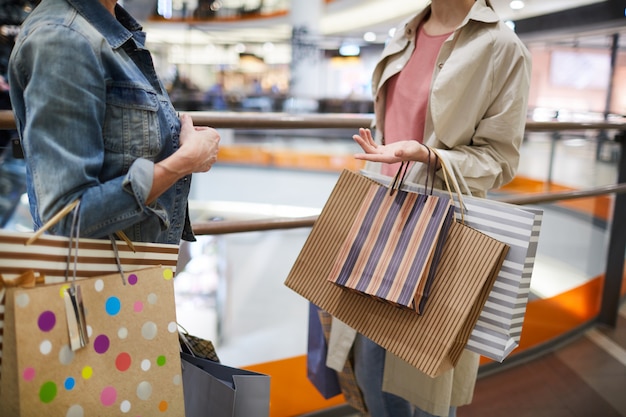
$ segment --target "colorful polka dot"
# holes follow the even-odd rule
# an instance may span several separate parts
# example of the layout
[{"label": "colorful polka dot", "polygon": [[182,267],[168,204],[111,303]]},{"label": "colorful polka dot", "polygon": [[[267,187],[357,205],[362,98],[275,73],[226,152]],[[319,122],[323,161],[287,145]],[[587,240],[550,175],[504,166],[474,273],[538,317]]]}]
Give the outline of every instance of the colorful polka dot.
[{"label": "colorful polka dot", "polygon": [[29,382],[32,381],[35,377],[35,373],[36,375],[35,369],[31,367],[26,367],[28,368],[25,368],[22,374],[22,376],[24,380]]},{"label": "colorful polka dot", "polygon": [[52,402],[55,398],[57,394],[57,386],[54,382],[48,381],[43,384],[40,389],[39,393],[39,397],[42,402],[46,404]]},{"label": "colorful polka dot", "polygon": [[128,353],[124,352],[118,355],[116,359],[116,367],[119,371],[124,372],[128,370],[130,368],[131,364],[131,357]]},{"label": "colorful polka dot", "polygon": [[174,333],[177,332],[178,328],[178,326],[176,322],[170,322],[168,325],[168,330],[170,333]]},{"label": "colorful polka dot", "polygon": [[172,380],[173,385],[178,386],[182,384],[182,376],[180,374],[173,376],[173,382]]},{"label": "colorful polka dot", "polygon": [[45,311],[41,313],[38,319],[38,323],[39,329],[43,332],[47,332],[51,331],[54,327],[56,323],[56,315],[51,311]]},{"label": "colorful polka dot", "polygon": [[149,294],[147,299],[148,299],[149,304],[154,305],[156,305],[158,301],[158,297],[156,294],[152,293],[150,294]]},{"label": "colorful polka dot", "polygon": [[89,366],[85,366],[82,370],[81,374],[83,378],[83,379],[87,380],[91,378],[93,375],[93,368]]},{"label": "colorful polka dot", "polygon": [[174,274],[172,269],[164,269],[163,272],[163,276],[165,280],[169,280],[173,279]]},{"label": "colorful polka dot", "polygon": [[121,308],[121,302],[119,298],[117,297],[112,296],[107,299],[105,306],[106,311],[108,315],[114,316],[118,314],[120,312]]},{"label": "colorful polka dot", "polygon": [[102,292],[104,288],[104,281],[101,279],[97,279],[94,284],[94,287],[97,292]]},{"label": "colorful polka dot", "polygon": [[161,356],[158,356],[156,361],[157,365],[161,367],[165,365],[166,363],[166,357],[163,355],[159,355]]},{"label": "colorful polka dot", "polygon": [[84,417],[84,410],[81,405],[76,404],[71,406],[68,410],[66,414],[66,417]]},{"label": "colorful polka dot", "polygon": [[15,297],[15,301],[18,307],[23,308],[27,307],[29,305],[30,301],[30,297],[25,293],[20,293]]},{"label": "colorful polka dot", "polygon": [[158,407],[160,412],[166,412],[168,410],[168,406],[169,406],[167,401],[161,401]]},{"label": "colorful polka dot", "polygon": [[64,365],[70,365],[74,358],[74,353],[71,349],[69,345],[65,345],[60,349],[59,354],[59,362]]},{"label": "colorful polka dot", "polygon": [[135,285],[138,283],[138,278],[136,274],[130,274],[128,277],[128,282],[129,284],[134,286]]},{"label": "colorful polka dot", "polygon": [[103,354],[107,352],[110,346],[110,342],[108,337],[105,335],[98,335],[94,341],[94,350],[99,354]]},{"label": "colorful polka dot", "polygon": [[52,350],[52,344],[49,340],[45,340],[41,342],[40,347],[39,349],[41,354],[46,355],[50,354],[50,353]]},{"label": "colorful polka dot", "polygon": [[64,285],[62,285],[59,291],[59,296],[62,298],[64,298],[67,291],[70,287],[70,285],[68,284]]},{"label": "colorful polka dot", "polygon": [[145,401],[149,399],[152,393],[152,386],[149,382],[145,381],[139,383],[137,387],[136,393],[138,397],[140,399]]},{"label": "colorful polka dot", "polygon": [[135,312],[139,313],[143,311],[144,306],[143,302],[139,301],[136,301],[134,304],[133,308]]},{"label": "colorful polka dot", "polygon": [[141,363],[141,369],[144,371],[149,371],[151,367],[151,363],[150,360],[146,359],[143,359]]},{"label": "colorful polka dot", "polygon": [[70,391],[71,390],[75,387],[76,382],[74,378],[72,377],[68,377],[64,382],[64,386],[66,390]]},{"label": "colorful polka dot", "polygon": [[126,339],[128,336],[128,329],[124,327],[120,327],[118,330],[118,338],[122,340]]},{"label": "colorful polka dot", "polygon": [[157,325],[153,322],[147,321],[149,322],[147,322],[143,324],[141,332],[143,337],[147,340],[152,340],[156,337],[157,333]]},{"label": "colorful polka dot", "polygon": [[117,399],[117,392],[115,388],[110,386],[104,388],[101,393],[100,398],[102,405],[106,407],[114,405]]},{"label": "colorful polka dot", "polygon": [[131,409],[131,404],[129,401],[125,400],[120,404],[120,411],[123,413],[128,413]]}]

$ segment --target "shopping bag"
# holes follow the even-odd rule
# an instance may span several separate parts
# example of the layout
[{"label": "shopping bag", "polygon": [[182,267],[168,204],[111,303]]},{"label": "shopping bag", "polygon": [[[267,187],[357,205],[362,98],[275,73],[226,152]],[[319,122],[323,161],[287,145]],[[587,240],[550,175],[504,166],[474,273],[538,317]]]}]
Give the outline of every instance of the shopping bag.
[{"label": "shopping bag", "polygon": [[321,321],[319,308],[313,304],[309,302],[308,330],[307,345],[307,378],[324,398],[328,399],[341,394],[338,376],[336,371],[326,366],[327,350],[328,350],[327,339]]},{"label": "shopping bag", "polygon": [[349,232],[356,214],[354,209],[371,186],[372,180],[344,169],[313,227],[286,280],[285,285],[337,318],[426,374],[435,377],[456,364],[473,328],[500,268],[508,249],[507,245],[456,221],[452,223],[433,282],[427,307],[421,316],[410,310],[397,307],[340,287],[326,279],[334,263],[337,251]]},{"label": "shopping bag", "polygon": [[[509,249],[502,268],[468,341],[467,349],[494,360],[501,362],[519,345],[530,287],[531,279],[543,216],[543,210],[535,207],[523,207],[488,199],[464,195],[462,199],[463,211],[458,196],[453,197],[458,218],[462,212],[465,224],[507,244]],[[362,174],[384,185],[391,183],[391,178],[363,171]],[[423,186],[405,182],[401,189],[416,192],[424,192]],[[446,191],[434,190],[433,195],[446,195]],[[454,177],[449,180],[454,183]]]},{"label": "shopping bag", "polygon": [[213,361],[196,357],[185,353],[181,353],[185,412],[185,417],[251,417],[269,417],[270,376],[250,371],[227,366]]},{"label": "shopping bag", "polygon": [[[33,271],[45,278],[45,283],[66,282],[68,271],[68,255],[70,238],[50,235],[41,235],[33,243],[25,244],[37,234],[33,232],[18,232],[0,229],[0,380],[2,376],[3,344],[2,340],[4,315],[3,295],[6,287],[20,285],[17,278],[27,271]],[[132,248],[122,240],[116,242],[117,253],[110,240],[80,238],[76,270],[71,272],[79,279],[119,272],[120,267],[126,272],[158,266],[168,267],[175,273],[179,249],[178,245],[132,242]]]},{"label": "shopping bag", "polygon": [[[364,401],[363,395],[357,383],[353,365],[354,362],[351,350],[340,372],[335,371],[340,389],[343,394],[347,404],[359,412],[364,417],[369,416],[368,411]],[[316,307],[319,320],[327,345],[329,340],[332,323],[332,316],[327,312]]]},{"label": "shopping bag", "polygon": [[[173,284],[173,270],[167,267],[154,267],[125,273],[123,281],[120,273],[83,279],[72,283],[38,285],[33,288],[7,288],[5,296],[5,326],[3,350],[3,367],[0,396],[0,408],[6,416],[50,416],[142,415],[177,416],[184,415],[184,402]],[[76,312],[66,308],[66,292],[69,287],[82,297],[87,342],[85,346],[76,350],[72,350],[72,315]],[[81,297],[77,297],[79,307]]]},{"label": "shopping bag", "polygon": [[444,242],[454,216],[454,209],[449,196],[437,196],[424,192],[418,193],[396,190],[371,181],[368,191],[362,195],[354,209],[357,213],[352,222],[350,230],[339,249],[328,277],[330,281],[349,289],[355,290],[405,308],[409,308],[421,314],[424,310]]}]

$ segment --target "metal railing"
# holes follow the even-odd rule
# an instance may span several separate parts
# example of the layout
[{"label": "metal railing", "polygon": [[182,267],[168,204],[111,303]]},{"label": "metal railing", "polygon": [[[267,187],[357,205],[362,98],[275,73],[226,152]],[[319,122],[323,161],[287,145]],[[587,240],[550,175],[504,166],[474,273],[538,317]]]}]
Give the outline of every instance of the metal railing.
[{"label": "metal railing", "polygon": [[[614,141],[620,145],[621,149],[618,165],[618,176],[616,184],[582,190],[501,197],[497,200],[520,205],[528,204],[551,203],[565,200],[615,194],[604,283],[601,307],[597,322],[615,328],[618,315],[626,249],[626,201],[626,123],[610,122],[543,122],[527,121],[526,132],[553,132],[593,130],[600,131],[605,138],[608,131],[615,131]],[[372,121],[372,115],[364,114],[306,114],[272,113],[204,112],[189,112],[196,125],[206,125],[218,128],[249,129],[354,129],[370,126]],[[199,235],[211,235],[307,227],[312,227],[318,216],[310,216],[299,218],[281,218],[254,220],[202,222],[194,224],[194,231]],[[15,129],[15,123],[12,111],[0,111],[0,129]]]}]

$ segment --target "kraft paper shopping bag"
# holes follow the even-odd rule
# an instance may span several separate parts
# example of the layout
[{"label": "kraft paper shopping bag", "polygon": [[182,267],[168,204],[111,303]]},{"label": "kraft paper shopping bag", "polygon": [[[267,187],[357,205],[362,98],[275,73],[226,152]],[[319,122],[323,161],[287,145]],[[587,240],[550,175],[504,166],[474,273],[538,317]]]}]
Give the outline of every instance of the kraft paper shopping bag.
[{"label": "kraft paper shopping bag", "polygon": [[[5,298],[4,362],[0,395],[0,408],[4,415],[13,417],[50,416],[105,416],[109,415],[184,416],[184,402],[173,284],[173,269],[165,267],[154,267],[125,273],[123,281],[119,273],[54,284],[38,285],[33,288],[7,288]],[[81,290],[88,341],[84,347],[72,351],[70,342],[65,293],[72,286]]]},{"label": "kraft paper shopping bag", "polygon": [[[535,207],[523,207],[490,199],[464,195],[462,202],[454,196],[455,209],[459,218],[462,212],[465,224],[505,243],[510,247],[495,283],[468,341],[467,349],[497,361],[501,362],[519,345],[530,288],[530,284],[536,255],[543,215],[543,210]],[[391,184],[392,178],[363,171],[363,175],[374,180],[383,185]],[[424,192],[424,188],[416,184],[406,183],[400,188],[415,192]],[[433,194],[445,196],[446,192],[434,189]],[[453,176],[450,180],[454,182]]]},{"label": "kraft paper shopping bag", "polygon": [[[0,229],[0,380],[2,376],[2,359],[3,355],[2,342],[4,312],[3,295],[7,287],[20,285],[15,279],[24,273],[30,271],[42,276],[46,283],[57,283],[66,281],[68,273],[68,252],[71,240],[67,237],[48,235],[41,235],[33,243],[25,244],[35,236],[34,232],[18,232]],[[70,272],[70,276],[75,274],[78,279],[115,273],[121,268],[127,272],[134,270],[160,266],[168,267],[175,272],[179,249],[179,245],[144,243],[134,242],[132,248],[122,240],[117,242],[117,255],[110,240],[80,238],[76,270]]]},{"label": "kraft paper shopping bag", "polygon": [[308,237],[285,282],[287,286],[426,374],[434,377],[454,366],[465,346],[508,250],[508,246],[501,242],[460,223],[453,222],[443,250],[431,290],[428,306],[423,315],[341,288],[325,279],[333,266],[337,251],[352,226],[357,206],[362,194],[368,190],[372,180],[348,171],[343,171],[338,181]]}]

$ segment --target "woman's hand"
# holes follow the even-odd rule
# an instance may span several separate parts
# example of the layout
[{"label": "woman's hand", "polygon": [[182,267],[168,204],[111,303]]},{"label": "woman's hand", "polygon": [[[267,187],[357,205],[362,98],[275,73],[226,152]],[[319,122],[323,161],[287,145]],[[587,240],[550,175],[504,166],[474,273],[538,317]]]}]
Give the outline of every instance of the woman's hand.
[{"label": "woman's hand", "polygon": [[194,126],[191,117],[184,113],[181,117],[180,148],[173,156],[179,159],[179,167],[185,175],[192,173],[207,172],[217,160],[220,137],[218,133],[215,129],[204,126]]},{"label": "woman's hand", "polygon": [[183,114],[181,117],[180,148],[167,158],[154,165],[154,174],[152,187],[146,202],[151,203],[176,182],[180,179],[189,174],[209,171],[217,159],[220,137],[215,129],[207,127],[195,127],[189,115]]},{"label": "woman's hand", "polygon": [[387,145],[382,145],[376,144],[370,129],[361,128],[358,135],[354,135],[353,138],[365,152],[353,155],[357,159],[375,162],[390,163],[396,163],[405,161],[428,162],[429,153],[427,147],[415,140],[407,140],[397,141]]}]

